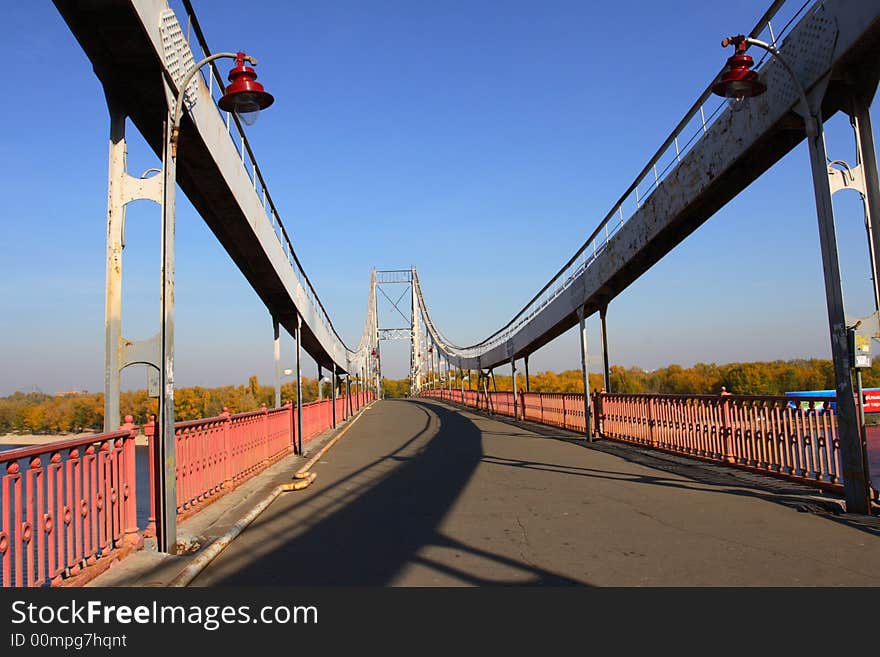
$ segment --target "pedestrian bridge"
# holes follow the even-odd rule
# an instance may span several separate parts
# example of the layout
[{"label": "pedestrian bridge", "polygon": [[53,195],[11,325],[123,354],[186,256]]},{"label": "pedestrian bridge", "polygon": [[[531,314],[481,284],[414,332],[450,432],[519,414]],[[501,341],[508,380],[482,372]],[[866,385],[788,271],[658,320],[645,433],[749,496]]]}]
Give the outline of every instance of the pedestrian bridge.
[{"label": "pedestrian bridge", "polygon": [[[556,586],[805,585],[877,585],[880,581],[880,523],[863,524],[839,514],[840,497],[821,494],[812,486],[680,457],[674,453],[611,440],[588,442],[573,432],[425,398],[375,401],[310,469],[318,476],[308,489],[281,494],[207,566],[184,572],[183,564],[144,555],[135,568],[121,564],[93,582],[97,585],[154,586],[189,581],[191,586],[422,586],[549,585]],[[269,483],[290,482],[293,465]],[[213,528],[199,529],[210,541]],[[199,552],[183,558],[192,564]]]},{"label": "pedestrian bridge", "polygon": [[[217,98],[229,95],[216,61],[235,53],[213,53],[189,1],[179,17],[164,0],[54,1],[103,85],[111,115],[107,234],[105,431],[90,437],[0,454],[0,555],[4,587],[83,583],[119,560],[145,554],[144,541],[156,540],[159,553],[171,554],[196,544],[177,540],[177,530],[277,473],[277,497],[253,507],[252,525],[229,547],[218,538],[194,551],[218,557],[195,583],[255,581],[269,576],[275,559],[307,555],[289,577],[355,583],[552,583],[665,582],[685,572],[712,579],[707,554],[722,562],[714,581],[725,584],[762,552],[775,575],[761,583],[795,581],[799,555],[809,554],[811,582],[877,581],[872,566],[847,574],[828,563],[878,563],[875,539],[865,540],[878,497],[865,434],[858,419],[830,195],[855,188],[864,200],[871,254],[880,247],[870,216],[880,196],[869,108],[880,76],[880,6],[859,0],[775,1],[737,42],[741,58],[748,44],[766,54],[754,68],[766,93],[745,99],[741,78],[752,74],[733,61],[712,80],[618,200],[559,271],[499,331],[472,345],[455,345],[434,323],[416,269],[371,271],[364,324],[357,346],[345,345],[297,255],[239,116],[218,110]],[[610,302],[720,208],[804,139],[811,158],[837,396],[811,408],[784,398],[637,396],[615,394],[610,385],[604,319]],[[275,407],[178,424],[174,417],[174,197],[178,184],[272,316],[275,338]],[[162,210],[162,310],[156,337],[136,343],[121,336],[122,234],[126,205],[137,199],[155,200]],[[553,395],[530,390],[527,358],[537,349],[578,324],[584,389],[576,395]],[[137,426],[119,413],[119,371],[142,364],[153,374],[160,415]],[[380,341],[400,337],[410,341],[410,400],[382,400]],[[839,111],[851,116],[859,162],[843,171],[826,155],[822,122]],[[126,128],[137,128],[161,162],[161,175],[136,179],[126,171]],[[598,311],[602,320],[605,390],[589,390],[585,318]],[[375,307],[383,285],[408,285],[407,328],[381,327]],[[331,398],[306,405],[300,390],[302,350],[330,373]],[[282,327],[296,338],[297,400],[281,404],[279,338]],[[499,391],[493,371],[523,361],[525,390]],[[794,499],[803,509],[845,509],[850,520],[842,524],[789,513]],[[306,462],[311,441],[337,440],[326,461]],[[336,575],[310,566],[335,554]],[[140,435],[149,447],[140,461],[134,444]],[[719,89],[740,90],[723,100],[712,94]],[[138,464],[145,459],[147,476],[138,482]],[[671,554],[688,537],[686,554]],[[659,563],[675,564],[663,575]]]}]

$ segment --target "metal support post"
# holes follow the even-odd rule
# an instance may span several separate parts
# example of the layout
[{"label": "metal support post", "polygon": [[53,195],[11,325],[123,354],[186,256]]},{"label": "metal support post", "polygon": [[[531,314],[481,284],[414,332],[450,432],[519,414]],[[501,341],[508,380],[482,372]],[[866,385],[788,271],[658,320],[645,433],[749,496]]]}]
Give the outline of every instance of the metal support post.
[{"label": "metal support post", "polygon": [[482,376],[482,370],[481,372],[482,379],[483,381],[483,385],[484,395],[486,403],[486,409],[489,414],[493,414],[494,409],[488,389],[488,375]]},{"label": "metal support post", "polygon": [[317,390],[318,401],[323,401],[322,390],[322,366],[318,363],[317,370],[318,392]]},{"label": "metal support post", "polygon": [[862,197],[864,205],[866,225],[869,235],[869,250],[871,257],[872,272],[875,300],[875,309],[880,310],[880,269],[877,259],[880,254],[880,232],[873,221],[878,218],[880,210],[880,182],[878,182],[878,168],[869,107],[871,103],[854,94],[852,100],[852,109],[851,120],[857,142],[857,166],[861,168],[864,185]]},{"label": "metal support post", "polygon": [[331,373],[331,400],[332,408],[332,426],[335,430],[337,423],[337,410],[336,406],[337,396],[337,376],[335,363],[333,363]]},{"label": "metal support post", "polygon": [[105,334],[105,365],[104,432],[115,431],[120,425],[120,353],[122,298],[122,263],[123,237],[125,217],[124,180],[126,173],[126,147],[125,134],[126,116],[119,108],[113,105],[108,96],[108,105],[110,112],[110,127],[106,261]]},{"label": "metal support post", "polygon": [[870,502],[868,480],[859,433],[850,362],[832,202],[828,174],[822,121],[817,119],[815,133],[807,136],[817,211],[833,362],[835,372],[838,427],[847,511],[851,513],[870,513]]},{"label": "metal support post", "polygon": [[580,330],[581,366],[582,370],[584,394],[584,409],[585,435],[588,441],[593,442],[593,437],[591,427],[591,419],[590,396],[588,373],[588,361],[587,336],[584,312],[584,307],[578,309],[578,315]]},{"label": "metal support post", "polygon": [[513,417],[515,421],[519,419],[518,412],[517,387],[516,378],[515,357],[512,356],[510,362],[511,366],[512,380],[513,408]]},{"label": "metal support post", "polygon": [[525,384],[525,390],[527,393],[530,392],[530,387],[529,364],[529,357],[527,353],[524,357],[524,362]]},{"label": "metal support post", "polygon": [[382,394],[382,384],[381,361],[381,352],[379,342],[377,339],[376,348],[376,365],[375,370],[376,400],[380,399]]},{"label": "metal support post", "polygon": [[415,286],[417,283],[417,276],[415,272],[415,268],[411,268],[411,283],[410,287],[411,295],[411,317],[410,321],[411,333],[411,388],[413,392],[420,390],[421,386],[421,363],[419,362],[420,344],[418,297],[415,291]]},{"label": "metal support post", "polygon": [[174,553],[176,549],[176,521],[177,517],[176,490],[176,471],[173,364],[174,360],[174,290],[176,161],[171,150],[171,116],[166,119],[164,155],[164,182],[162,212],[161,245],[162,279],[160,303],[161,320],[159,345],[160,361],[159,435],[157,443],[158,460],[162,464],[160,485],[157,489],[157,547],[160,552]]},{"label": "metal support post", "polygon": [[301,363],[302,353],[302,341],[301,337],[302,317],[297,312],[297,317],[296,334],[295,338],[296,342],[296,383],[297,405],[297,453],[303,455],[303,420]]},{"label": "metal support post", "polygon": [[274,346],[274,368],[275,408],[281,407],[281,373],[280,350],[280,325],[278,320],[273,315],[272,320],[273,324]]},{"label": "metal support post", "polygon": [[600,314],[601,332],[603,352],[603,371],[605,392],[609,393],[611,392],[610,381],[610,367],[608,351],[607,332],[606,321],[607,305],[600,308]]}]

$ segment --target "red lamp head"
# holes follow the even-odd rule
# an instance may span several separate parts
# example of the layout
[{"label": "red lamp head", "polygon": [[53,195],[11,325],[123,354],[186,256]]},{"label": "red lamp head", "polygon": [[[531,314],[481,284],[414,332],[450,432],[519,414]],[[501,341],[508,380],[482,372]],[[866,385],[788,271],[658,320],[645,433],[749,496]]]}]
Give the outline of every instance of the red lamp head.
[{"label": "red lamp head", "polygon": [[719,81],[712,85],[712,92],[720,96],[730,98],[746,98],[761,95],[766,91],[766,85],[759,80],[757,73],[751,69],[754,64],[752,57],[745,53],[748,44],[743,37],[730,37],[722,41],[722,46],[736,44],[736,53],[728,59],[727,65]]},{"label": "red lamp head", "polygon": [[225,93],[218,103],[221,109],[228,112],[234,112],[248,125],[253,125],[260,111],[270,106],[274,101],[273,96],[264,90],[263,85],[256,81],[257,76],[253,68],[245,64],[245,53],[238,52],[236,58],[236,64],[229,73],[228,78],[231,83],[226,89]]}]

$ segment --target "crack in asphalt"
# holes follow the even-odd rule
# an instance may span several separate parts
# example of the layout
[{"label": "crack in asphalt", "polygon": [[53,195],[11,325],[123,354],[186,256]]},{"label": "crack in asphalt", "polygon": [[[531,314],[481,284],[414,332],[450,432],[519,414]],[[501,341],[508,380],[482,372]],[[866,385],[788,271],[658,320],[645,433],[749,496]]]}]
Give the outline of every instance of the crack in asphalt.
[{"label": "crack in asphalt", "polygon": [[[515,516],[516,521],[521,531],[526,548],[531,552],[532,548],[526,530],[519,516]],[[522,549],[520,549],[520,556],[525,562],[531,566],[536,567],[535,562],[530,559]]]}]

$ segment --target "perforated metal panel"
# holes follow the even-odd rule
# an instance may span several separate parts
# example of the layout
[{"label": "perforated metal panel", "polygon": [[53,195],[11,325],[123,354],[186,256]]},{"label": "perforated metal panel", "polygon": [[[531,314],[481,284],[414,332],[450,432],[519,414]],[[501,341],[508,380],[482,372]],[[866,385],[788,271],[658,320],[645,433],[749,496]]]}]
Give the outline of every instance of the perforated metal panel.
[{"label": "perforated metal panel", "polygon": [[[835,43],[838,32],[836,19],[815,13],[796,27],[784,41],[779,50],[793,69],[801,84],[817,79],[829,68],[834,52]],[[773,101],[785,104],[792,104],[798,102],[799,94],[789,73],[779,63],[773,62],[768,75],[767,83],[768,89],[773,96]]]},{"label": "perforated metal panel", "polygon": [[[165,66],[171,78],[179,88],[188,72],[192,70],[195,64],[193,54],[185,38],[180,24],[174,12],[169,9],[160,13],[160,28],[163,44]],[[191,110],[197,99],[198,79],[195,75],[188,85],[184,97],[184,107]],[[174,112],[174,106],[170,110]]]}]

